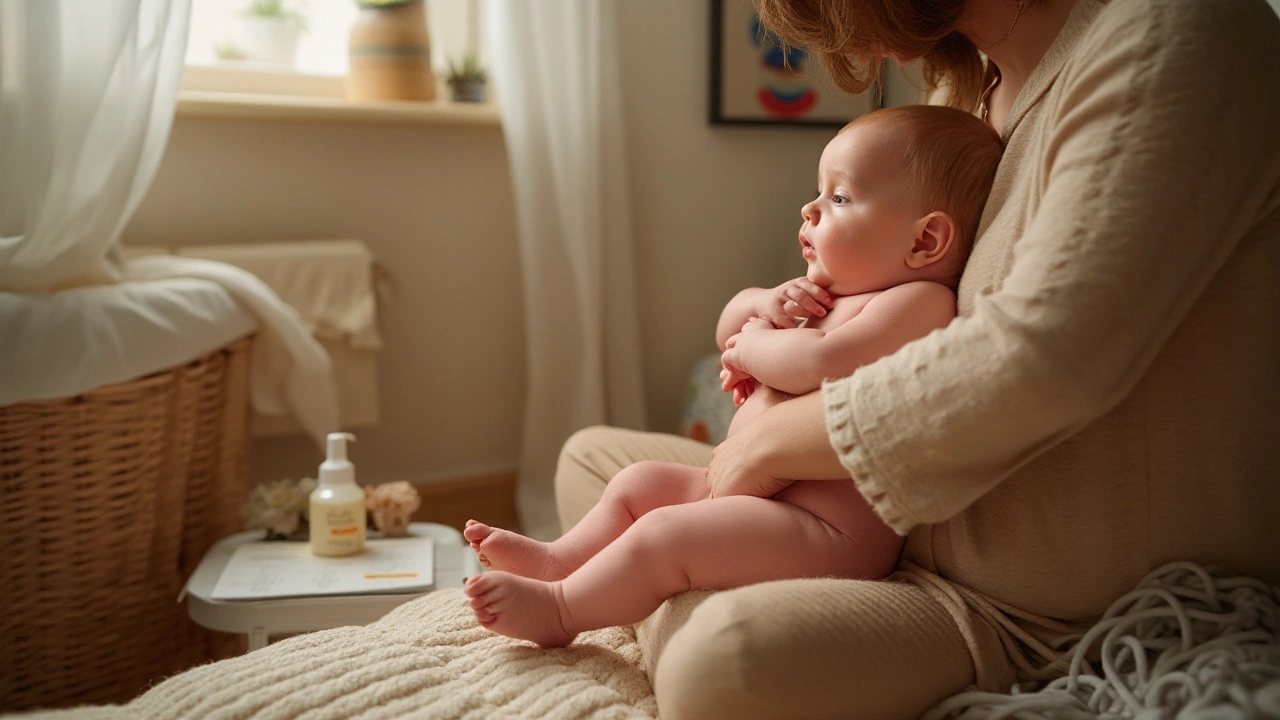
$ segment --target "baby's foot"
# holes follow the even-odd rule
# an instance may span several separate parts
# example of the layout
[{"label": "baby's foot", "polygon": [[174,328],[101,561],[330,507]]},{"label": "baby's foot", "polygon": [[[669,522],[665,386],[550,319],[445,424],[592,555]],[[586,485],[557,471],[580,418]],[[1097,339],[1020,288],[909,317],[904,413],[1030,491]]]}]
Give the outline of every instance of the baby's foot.
[{"label": "baby's foot", "polygon": [[547,543],[543,543],[509,531],[491,527],[473,520],[468,520],[463,534],[477,553],[482,564],[492,569],[505,571],[521,576],[550,582],[564,579],[568,574]]},{"label": "baby's foot", "polygon": [[504,572],[491,572],[469,578],[464,584],[464,592],[471,598],[470,605],[478,622],[491,631],[515,638],[532,641],[543,647],[563,647],[572,643],[576,635],[565,630],[558,601],[559,585],[522,577]]}]

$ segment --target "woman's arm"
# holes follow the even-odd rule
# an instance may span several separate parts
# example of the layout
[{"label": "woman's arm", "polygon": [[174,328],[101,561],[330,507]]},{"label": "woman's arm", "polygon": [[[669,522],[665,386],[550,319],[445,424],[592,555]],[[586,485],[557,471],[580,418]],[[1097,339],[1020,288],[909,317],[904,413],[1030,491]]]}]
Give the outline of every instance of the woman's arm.
[{"label": "woman's arm", "polygon": [[[973,313],[844,379],[824,384],[826,431],[843,465],[889,526],[903,533],[916,524],[940,522],[959,513],[1017,469],[1114,407],[1132,390],[1163,345],[1270,202],[1280,181],[1280,84],[1274,81],[1280,58],[1276,19],[1263,3],[1207,2],[1109,7],[1097,21],[1113,24],[1085,39],[1059,81],[1063,95],[1047,110],[1049,144],[1042,155],[1021,160],[1036,163],[1043,189],[1034,217],[1018,242],[1013,267],[999,288],[976,297]],[[795,432],[778,424],[785,414],[764,413],[718,450],[710,480],[720,493],[762,494],[775,479],[799,476],[810,469],[780,446],[784,441],[810,447],[818,410],[806,403],[811,412]]]},{"label": "woman's arm", "polygon": [[729,438],[716,447],[708,471],[712,497],[741,494],[770,497],[798,480],[833,480],[848,479],[849,475],[830,443],[824,424],[823,403],[820,393],[814,392],[773,405],[734,432]]}]

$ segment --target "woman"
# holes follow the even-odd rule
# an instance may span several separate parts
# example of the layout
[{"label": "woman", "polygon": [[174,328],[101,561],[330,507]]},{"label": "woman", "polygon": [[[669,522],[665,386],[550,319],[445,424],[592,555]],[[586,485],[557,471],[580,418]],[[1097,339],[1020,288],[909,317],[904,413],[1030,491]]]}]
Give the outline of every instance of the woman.
[{"label": "woman", "polygon": [[663,717],[912,717],[972,682],[991,692],[1058,671],[1050,641],[1085,627],[1150,570],[1172,560],[1190,560],[1280,582],[1280,488],[1272,461],[1280,444],[1280,110],[1280,21],[1263,0],[943,0],[918,13],[906,0],[757,0],[763,21],[783,37],[819,51],[843,89],[858,91],[883,57],[924,60],[927,77],[946,85],[949,104],[976,111],[1001,132],[1006,149],[959,292],[959,317],[951,325],[809,395],[776,405],[713,451],[677,438],[598,428],[579,433],[566,445],[556,483],[562,520],[569,526],[590,507],[613,472],[636,460],[708,463],[713,495],[773,495],[795,479],[853,479],[878,515],[907,539],[898,572],[887,582],[818,580],[763,584],[717,594],[702,604],[666,646],[654,678]]}]

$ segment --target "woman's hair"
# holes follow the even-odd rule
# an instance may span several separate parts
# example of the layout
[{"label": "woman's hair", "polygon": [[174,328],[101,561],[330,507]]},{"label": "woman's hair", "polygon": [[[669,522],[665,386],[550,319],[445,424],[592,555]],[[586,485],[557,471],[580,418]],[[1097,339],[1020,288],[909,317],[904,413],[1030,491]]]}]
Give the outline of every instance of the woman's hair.
[{"label": "woman's hair", "polygon": [[1004,149],[1002,141],[994,129],[972,114],[949,107],[922,105],[908,105],[879,110],[862,116],[845,126],[841,132],[872,124],[891,126],[903,139],[904,160],[909,182],[924,212],[944,211],[956,222],[959,235],[956,241],[957,275],[969,253]]},{"label": "woman's hair", "polygon": [[843,90],[850,93],[863,93],[880,74],[883,50],[888,49],[898,55],[921,58],[924,79],[930,90],[946,86],[946,105],[971,112],[976,112],[989,79],[985,62],[978,49],[956,29],[968,0],[755,0],[756,9],[763,26],[778,35],[787,44],[805,48],[819,55],[833,80]]}]

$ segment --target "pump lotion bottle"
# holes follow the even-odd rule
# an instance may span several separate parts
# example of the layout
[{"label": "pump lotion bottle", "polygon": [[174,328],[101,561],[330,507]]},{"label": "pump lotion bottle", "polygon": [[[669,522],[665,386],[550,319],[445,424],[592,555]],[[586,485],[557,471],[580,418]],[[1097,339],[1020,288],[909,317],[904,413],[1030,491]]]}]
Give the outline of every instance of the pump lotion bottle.
[{"label": "pump lotion bottle", "polygon": [[366,535],[365,491],[355,483],[354,467],[347,457],[346,442],[356,440],[351,433],[330,433],[327,437],[327,458],[319,467],[318,487],[310,495],[309,519],[311,551],[318,556],[343,556],[357,554],[364,550]]}]

